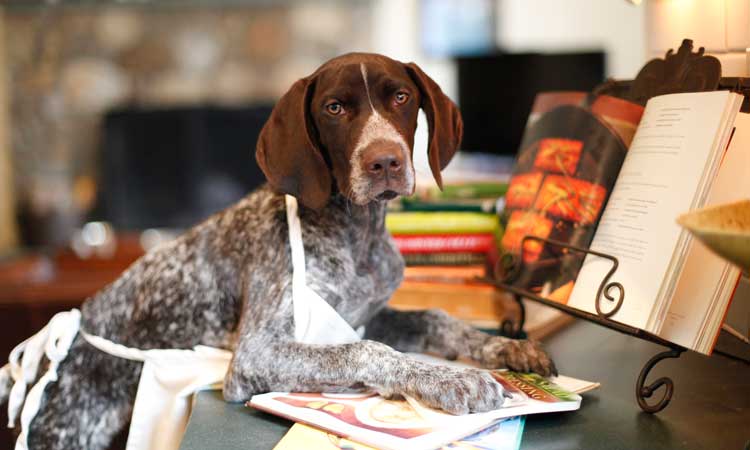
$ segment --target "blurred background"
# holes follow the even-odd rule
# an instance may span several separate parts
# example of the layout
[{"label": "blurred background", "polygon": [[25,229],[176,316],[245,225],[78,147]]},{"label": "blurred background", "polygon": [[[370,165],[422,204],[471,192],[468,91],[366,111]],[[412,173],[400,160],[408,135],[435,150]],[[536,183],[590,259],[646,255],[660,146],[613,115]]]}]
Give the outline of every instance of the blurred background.
[{"label": "blurred background", "polygon": [[[274,103],[295,80],[309,74],[329,58],[351,51],[380,52],[398,60],[417,62],[460,106],[467,126],[462,151],[450,170],[469,172],[479,157],[500,181],[509,173],[536,92],[555,90],[590,90],[608,78],[633,79],[648,58],[660,57],[687,37],[721,59],[725,76],[746,76],[750,28],[749,0],[461,0],[219,0],[59,0],[53,1],[9,0],[0,7],[0,328],[4,329],[0,355],[6,355],[13,345],[43,325],[53,312],[73,307],[110,281],[143,252],[241,198],[264,181],[253,157],[256,138]],[[426,163],[426,126],[422,119],[414,149],[422,184],[432,183]]]},{"label": "blurred background", "polygon": [[[42,1],[10,0],[0,10],[0,198],[0,256],[29,247],[48,249],[77,243],[80,251],[101,233],[184,228],[233,202],[263,181],[252,157],[255,139],[275,100],[297,79],[308,74],[328,58],[350,51],[371,51],[420,64],[461,107],[467,125],[463,151],[509,156],[515,154],[535,93],[549,90],[589,90],[607,78],[632,79],[648,58],[661,56],[687,36],[722,58],[725,75],[745,75],[749,2],[737,0],[706,2],[679,0],[629,1],[625,0],[359,0],[297,1],[243,0],[209,1],[133,0],[101,1],[69,0]],[[419,127],[416,153],[423,164],[427,127]],[[96,225],[80,236],[86,222],[105,221],[107,226]]]},{"label": "blurred background", "polygon": [[[238,199],[263,180],[252,158],[255,139],[275,100],[297,79],[308,74],[327,59],[349,51],[376,51],[400,60],[418,62],[461,106],[467,123],[466,150],[512,155],[516,150],[535,92],[553,89],[588,90],[608,77],[633,78],[645,59],[645,9],[621,0],[532,1],[490,0],[220,1],[60,1],[49,2],[11,1],[4,8],[1,26],[3,82],[2,198],[0,250],[67,245],[88,221],[106,221],[118,231],[186,227]],[[421,127],[417,148],[423,148],[426,130]]]}]

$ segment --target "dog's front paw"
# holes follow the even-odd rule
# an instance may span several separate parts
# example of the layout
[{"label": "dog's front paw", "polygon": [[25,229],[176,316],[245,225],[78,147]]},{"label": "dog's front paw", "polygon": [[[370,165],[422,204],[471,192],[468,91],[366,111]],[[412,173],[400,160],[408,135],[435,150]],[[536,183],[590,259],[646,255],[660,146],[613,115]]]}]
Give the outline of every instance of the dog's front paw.
[{"label": "dog's front paw", "polygon": [[520,372],[534,372],[546,377],[553,375],[557,375],[557,370],[554,363],[547,353],[543,350],[538,342],[530,340],[517,340],[501,337],[491,337],[482,348],[482,358],[481,362],[484,367],[492,369],[499,368],[506,368]]},{"label": "dog's front paw", "polygon": [[441,409],[452,414],[460,415],[472,412],[484,412],[501,408],[504,401],[503,388],[488,372],[472,369],[458,369],[442,367],[436,367],[419,375],[414,385],[404,387],[403,393],[412,396],[425,405],[434,408]]}]

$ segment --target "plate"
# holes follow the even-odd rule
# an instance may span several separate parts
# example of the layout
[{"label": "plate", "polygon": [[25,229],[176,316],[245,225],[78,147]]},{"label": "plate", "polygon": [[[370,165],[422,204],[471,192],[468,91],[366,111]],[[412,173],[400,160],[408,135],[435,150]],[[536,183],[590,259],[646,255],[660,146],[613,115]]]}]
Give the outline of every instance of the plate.
[{"label": "plate", "polygon": [[709,207],[689,212],[678,217],[677,222],[692,233],[695,237],[720,256],[739,266],[744,271],[750,271],[750,199],[733,203]]}]

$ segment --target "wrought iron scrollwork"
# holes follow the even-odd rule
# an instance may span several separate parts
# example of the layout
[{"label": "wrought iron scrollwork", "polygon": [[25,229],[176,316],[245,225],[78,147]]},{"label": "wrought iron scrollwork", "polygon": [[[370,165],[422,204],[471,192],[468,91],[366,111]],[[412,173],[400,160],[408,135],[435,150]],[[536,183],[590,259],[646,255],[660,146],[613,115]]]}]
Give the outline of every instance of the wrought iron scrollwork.
[{"label": "wrought iron scrollwork", "polygon": [[519,309],[518,321],[514,321],[510,319],[506,319],[501,323],[499,331],[500,335],[503,336],[515,339],[525,339],[527,336],[524,330],[526,315],[525,307],[522,296],[514,293],[513,298]]},{"label": "wrought iron scrollwork", "polygon": [[[636,384],[636,399],[642,410],[649,413],[655,413],[664,409],[670,402],[674,389],[674,382],[669,377],[661,377],[645,387],[647,376],[653,367],[662,360],[668,358],[677,358],[685,349],[658,336],[637,328],[611,320],[610,317],[617,313],[624,302],[625,292],[622,283],[609,281],[620,266],[617,257],[599,252],[574,246],[563,242],[532,236],[525,236],[522,240],[521,253],[517,255],[504,254],[496,268],[495,280],[486,279],[484,280],[507,292],[512,293],[515,300],[521,308],[522,315],[519,326],[514,327],[512,322],[503,322],[500,332],[507,336],[516,337],[523,334],[524,314],[522,299],[526,298],[563,311],[575,317],[581,318],[617,331],[668,347],[670,350],[658,354],[649,360],[641,371]],[[577,309],[551,300],[513,285],[522,271],[525,244],[529,239],[566,250],[599,256],[612,262],[611,268],[600,284],[595,302],[596,314]],[[649,405],[647,401],[662,387],[664,388],[662,397],[655,403]],[[611,303],[606,311],[602,306],[603,299]],[[610,292],[616,289],[617,293]]]},{"label": "wrought iron scrollwork", "polygon": [[[616,257],[596,251],[576,246],[563,242],[529,235],[522,238],[520,255],[516,257],[509,254],[504,255],[500,262],[498,271],[504,283],[512,283],[520,274],[524,259],[524,253],[527,241],[535,241],[570,251],[594,255],[608,260],[612,262],[612,267],[602,281],[598,289],[595,304],[596,311],[598,315],[607,318],[611,317],[619,311],[624,301],[625,295],[625,291],[623,285],[618,282],[609,282],[619,266],[619,262]],[[603,298],[615,304],[607,305],[610,310],[605,310],[601,303]],[[616,297],[611,294],[612,289],[617,289]]]},{"label": "wrought iron scrollwork", "polygon": [[[638,404],[643,411],[653,414],[662,410],[668,405],[671,400],[674,389],[674,382],[668,377],[660,377],[647,386],[645,386],[647,376],[653,367],[659,362],[668,358],[678,358],[685,349],[679,348],[673,348],[673,349],[657,354],[648,361],[641,371],[637,380],[635,393]],[[663,385],[664,391],[660,399],[655,404],[650,404],[646,401]]]}]

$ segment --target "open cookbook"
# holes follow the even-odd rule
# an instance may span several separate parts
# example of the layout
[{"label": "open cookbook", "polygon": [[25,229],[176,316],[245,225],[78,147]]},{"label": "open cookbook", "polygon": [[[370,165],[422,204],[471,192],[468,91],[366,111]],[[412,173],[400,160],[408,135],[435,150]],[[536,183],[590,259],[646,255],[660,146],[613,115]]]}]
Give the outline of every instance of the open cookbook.
[{"label": "open cookbook", "polygon": [[[725,91],[661,95],[650,99],[645,108],[606,96],[592,97],[574,93],[540,94],[530,117],[508,191],[502,220],[506,227],[503,243],[504,250],[520,254],[523,237],[528,235],[566,242],[616,257],[619,265],[609,282],[620,282],[624,288],[624,302],[611,319],[646,331],[683,346],[704,353],[711,353],[740,276],[739,269],[720,259],[695,240],[675,222],[682,212],[750,197],[750,116],[739,112],[743,96]],[[523,269],[513,284],[555,301],[596,314],[595,303],[599,287],[612,267],[611,260],[592,255],[587,256],[538,241],[528,240],[523,245]],[[610,311],[615,304],[603,298],[600,303],[604,311]],[[617,287],[608,292],[617,299]]]},{"label": "open cookbook", "polygon": [[[313,393],[291,393],[273,392],[254,396],[247,405],[301,423],[307,424],[363,444],[386,449],[433,449],[448,445],[487,428],[503,419],[525,415],[549,412],[572,411],[580,408],[582,397],[573,391],[583,392],[598,387],[598,383],[588,382],[567,377],[559,377],[549,380],[535,374],[524,374],[506,371],[490,371],[511,397],[506,400],[503,408],[489,412],[456,416],[423,406],[411,397],[401,400],[387,400],[372,392],[337,394]],[[435,365],[435,370],[440,370],[442,363],[453,365],[446,361],[428,357],[412,356]]]}]

